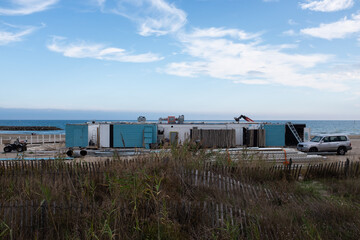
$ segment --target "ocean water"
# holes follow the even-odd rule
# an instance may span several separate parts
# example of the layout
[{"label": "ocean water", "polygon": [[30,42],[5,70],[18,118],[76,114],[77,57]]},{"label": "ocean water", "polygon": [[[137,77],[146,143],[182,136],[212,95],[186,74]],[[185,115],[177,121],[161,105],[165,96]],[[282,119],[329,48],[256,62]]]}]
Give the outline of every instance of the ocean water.
[{"label": "ocean water", "polygon": [[[256,122],[282,123],[291,122],[295,124],[306,124],[307,127],[311,129],[311,135],[330,133],[342,133],[350,135],[360,135],[360,120],[297,120],[256,120]],[[17,134],[29,133],[44,134],[64,134],[66,124],[75,124],[88,122],[88,120],[0,120],[0,126],[51,126],[58,127],[64,130],[50,131],[0,131],[0,133]],[[186,122],[209,122],[213,123],[220,122],[234,122],[231,120],[216,120],[218,121],[210,120],[189,120]],[[133,120],[96,120],[99,121],[113,121],[111,122],[120,121],[127,121],[136,122]],[[148,122],[157,122],[156,120],[150,121]]]},{"label": "ocean water", "polygon": [[[320,134],[324,134],[341,133],[349,135],[360,135],[360,120],[330,120],[332,121],[326,120],[289,120],[294,124],[306,124],[306,127],[311,129],[311,134],[313,135]],[[278,123],[285,123],[290,121],[269,121],[267,122]]]}]

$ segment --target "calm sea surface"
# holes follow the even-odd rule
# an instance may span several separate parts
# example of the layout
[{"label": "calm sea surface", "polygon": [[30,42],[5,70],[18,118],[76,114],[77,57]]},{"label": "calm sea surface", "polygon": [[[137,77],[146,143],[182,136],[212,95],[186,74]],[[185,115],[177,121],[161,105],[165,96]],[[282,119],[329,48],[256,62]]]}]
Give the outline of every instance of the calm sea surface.
[{"label": "calm sea surface", "polygon": [[[311,134],[332,133],[344,133],[350,135],[360,135],[360,120],[336,120],[332,121],[314,120],[275,120],[257,120],[256,122],[284,123],[289,122],[289,121],[293,123],[304,124],[311,129]],[[41,134],[64,134],[66,124],[81,123],[87,122],[87,120],[0,120],[0,126],[51,126],[58,127],[64,130],[52,131],[37,131],[34,133]],[[32,131],[0,131],[0,133],[18,134],[25,133],[32,133]],[[213,123],[220,122],[233,122],[224,120],[222,121],[210,121],[206,120],[198,121],[189,120],[188,122],[209,122]],[[100,121],[117,121],[115,120],[97,120]],[[127,120],[117,120],[120,121],[129,121]],[[151,122],[157,122],[155,121],[148,121]]]}]

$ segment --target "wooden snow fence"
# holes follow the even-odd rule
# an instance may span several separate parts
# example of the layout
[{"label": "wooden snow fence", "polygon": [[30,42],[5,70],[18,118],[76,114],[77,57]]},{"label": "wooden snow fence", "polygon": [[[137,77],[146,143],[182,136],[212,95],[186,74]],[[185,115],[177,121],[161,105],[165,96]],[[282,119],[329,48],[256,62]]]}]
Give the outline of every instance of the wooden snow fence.
[{"label": "wooden snow fence", "polygon": [[184,182],[189,186],[203,189],[205,191],[217,192],[223,199],[227,198],[231,200],[236,200],[238,205],[245,208],[252,204],[267,201],[271,203],[278,204],[283,202],[298,201],[302,201],[303,197],[301,196],[296,196],[293,194],[287,194],[273,191],[258,184],[254,185],[247,182],[240,181],[228,176],[226,176],[209,171],[188,170],[183,172],[181,176]]},{"label": "wooden snow fence", "polygon": [[[70,236],[75,236],[80,239],[85,239],[89,230],[96,226],[96,222],[101,216],[101,210],[98,206],[72,202],[68,203],[54,202],[17,201],[0,204],[1,227],[3,239],[64,239]],[[213,229],[223,229],[227,226],[231,226],[238,231],[241,238],[253,238],[255,233],[260,234],[263,238],[272,239],[277,239],[276,230],[267,226],[261,226],[258,221],[263,217],[250,214],[238,207],[216,202],[168,201],[160,207],[165,207],[169,218],[185,226],[190,226],[194,227],[198,225],[206,226]],[[127,224],[132,224],[134,216],[134,207],[132,203],[118,203],[112,213],[113,218],[108,223],[110,228],[114,230],[113,235],[114,239],[123,239],[125,232],[129,230]],[[161,213],[164,209],[156,209],[151,206],[146,204],[137,206],[136,217],[145,221],[153,221],[154,216],[161,217]],[[90,225],[95,223],[95,226]]]},{"label": "wooden snow fence", "polygon": [[204,169],[206,171],[213,171],[213,172],[225,175],[236,176],[237,179],[244,181],[256,181],[257,179],[268,180],[280,180],[285,178],[287,179],[298,180],[301,173],[302,165],[295,164],[291,163],[287,165],[280,164],[282,165],[266,166],[262,167],[258,166],[255,167],[251,166],[234,166],[220,165],[215,162],[206,162]]},{"label": "wooden snow fence", "polygon": [[161,159],[157,158],[140,157],[129,159],[122,159],[115,156],[113,160],[109,159],[100,161],[87,162],[65,161],[61,159],[50,160],[46,159],[30,160],[24,160],[20,158],[17,160],[12,160],[0,161],[0,176],[10,171],[14,172],[14,174],[20,174],[27,173],[30,171],[35,171],[40,170],[43,172],[47,170],[55,169],[58,171],[64,171],[64,170],[72,172],[99,172],[99,170],[103,171],[113,166],[120,166],[124,167],[137,166],[141,166],[147,163],[159,163]]},{"label": "wooden snow fence", "polygon": [[344,162],[345,161],[339,162],[323,163],[315,164],[313,165],[309,164],[304,175],[304,180],[310,180],[320,178],[355,178],[360,176],[360,163],[359,161],[353,162],[348,159]]},{"label": "wooden snow fence", "polygon": [[[78,227],[79,223],[86,221],[83,204],[78,203],[60,204],[55,202],[49,203],[45,201],[38,202],[34,201],[18,201],[16,202],[9,202],[0,204],[1,227],[3,239],[57,239],[55,238],[62,239],[66,236],[57,235],[52,230],[62,230],[66,233],[66,228],[71,229]],[[52,237],[51,234],[55,234]]]},{"label": "wooden snow fence", "polygon": [[[320,178],[328,178],[332,177],[341,178],[354,178],[360,176],[360,161],[350,161],[348,160],[340,162],[323,163],[304,165],[297,164],[266,166],[262,167],[258,166],[254,167],[243,165],[244,166],[218,164],[214,161],[205,163],[204,165],[197,168],[198,171],[210,171],[216,174],[220,174],[226,176],[232,176],[236,179],[243,181],[256,181],[257,179],[274,180],[280,180],[284,178],[295,180],[299,180],[300,176],[305,180]],[[147,164],[166,164],[169,160],[167,157],[161,158],[140,157],[132,159],[118,159],[94,162],[71,162],[52,160],[30,160],[0,161],[0,176],[5,176],[0,178],[0,181],[25,175],[33,176],[38,174],[49,179],[54,179],[64,178],[65,174],[69,176],[78,176],[82,174],[91,174],[100,178],[113,168],[122,168],[141,167]]]},{"label": "wooden snow fence", "polygon": [[[276,226],[261,225],[263,217],[247,211],[254,206],[265,204],[280,206],[291,202],[304,207],[319,203],[324,204],[325,199],[318,199],[307,196],[280,192],[262,186],[251,179],[254,173],[263,174],[267,172],[273,174],[275,180],[282,174],[286,173],[298,179],[302,166],[295,165],[285,166],[279,165],[268,168],[252,168],[218,165],[214,163],[208,163],[196,169],[178,169],[178,173],[187,187],[192,188],[198,188],[204,191],[210,190],[218,195],[219,199],[206,201],[194,201],[167,199],[159,205],[149,201],[138,202],[136,216],[143,221],[150,222],[166,213],[168,218],[185,226],[204,226],[215,229],[224,229],[229,226],[238,231],[242,239],[277,239],[278,234]],[[73,238],[86,239],[87,232],[95,222],[97,227],[107,219],[107,213],[111,212],[111,219],[108,223],[114,231],[114,239],[124,239],[124,233],[135,226],[134,203],[130,202],[116,202],[110,212],[107,205],[97,205],[86,203],[42,200],[44,201],[4,201],[0,203],[0,226],[3,239],[66,239],[71,232]],[[0,184],[5,183],[10,180],[15,182],[36,176],[40,176],[42,182],[53,182],[52,186],[56,187],[57,182],[68,181],[76,188],[82,178],[90,178],[97,182],[106,182],[106,177],[113,173],[108,169],[128,168],[140,166],[149,163],[166,163],[166,158],[140,158],[132,160],[119,160],[85,163],[50,161],[0,161]],[[359,162],[346,162],[310,165],[305,172],[304,179],[314,179],[324,177],[360,177]]]},{"label": "wooden snow fence", "polygon": [[106,183],[108,178],[117,174],[116,172],[122,169],[129,169],[138,167],[148,163],[154,164],[155,163],[159,163],[160,159],[142,158],[137,158],[136,160],[132,159],[116,160],[108,160],[100,162],[69,162],[53,160],[34,160],[4,161],[0,161],[0,185],[8,185],[10,181],[16,184],[21,184],[27,181],[31,184],[38,184],[37,181],[41,183],[48,183],[55,187],[65,184],[75,187],[81,187],[81,183],[87,179],[90,179],[98,183]]}]

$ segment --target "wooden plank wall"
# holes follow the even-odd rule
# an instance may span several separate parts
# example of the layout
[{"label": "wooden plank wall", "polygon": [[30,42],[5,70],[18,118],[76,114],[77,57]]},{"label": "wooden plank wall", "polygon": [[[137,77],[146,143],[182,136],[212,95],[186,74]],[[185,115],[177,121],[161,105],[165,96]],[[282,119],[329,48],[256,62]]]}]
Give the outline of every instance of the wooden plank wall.
[{"label": "wooden plank wall", "polygon": [[265,130],[266,129],[259,129],[257,130],[258,132],[258,140],[257,144],[259,144],[256,146],[261,147],[265,147],[266,140],[265,135],[266,137]]},{"label": "wooden plank wall", "polygon": [[235,147],[236,145],[236,137],[235,130],[233,129],[208,129],[210,130],[204,129],[197,129],[195,126],[192,130],[192,140],[195,141],[200,141],[200,142],[203,147],[210,148],[226,148]]},{"label": "wooden plank wall", "polygon": [[266,142],[265,139],[266,141],[265,135],[266,137],[265,130],[263,129],[250,129],[246,130],[246,140],[243,144],[249,147],[264,147]]}]

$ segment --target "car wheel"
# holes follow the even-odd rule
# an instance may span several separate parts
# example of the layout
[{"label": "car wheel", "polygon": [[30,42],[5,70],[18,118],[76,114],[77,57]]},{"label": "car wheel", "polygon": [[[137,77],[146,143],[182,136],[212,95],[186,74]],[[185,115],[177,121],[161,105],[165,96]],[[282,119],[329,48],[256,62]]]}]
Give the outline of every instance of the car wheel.
[{"label": "car wheel", "polygon": [[340,155],[345,155],[346,151],[345,147],[339,147],[337,151],[337,154]]},{"label": "car wheel", "polygon": [[66,154],[68,157],[72,157],[73,155],[73,150],[68,150],[66,153]]},{"label": "car wheel", "polygon": [[313,147],[309,149],[309,152],[318,152],[318,149],[314,147]]},{"label": "car wheel", "polygon": [[4,152],[7,152],[5,153],[10,152],[12,151],[12,148],[8,146],[4,147]]},{"label": "car wheel", "polygon": [[20,146],[16,148],[17,152],[22,152],[23,151],[23,147],[21,146]]},{"label": "car wheel", "polygon": [[81,150],[80,153],[81,156],[86,156],[87,155],[87,151],[85,150]]}]

